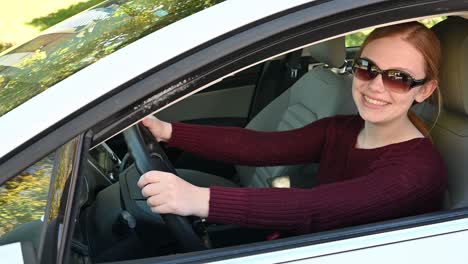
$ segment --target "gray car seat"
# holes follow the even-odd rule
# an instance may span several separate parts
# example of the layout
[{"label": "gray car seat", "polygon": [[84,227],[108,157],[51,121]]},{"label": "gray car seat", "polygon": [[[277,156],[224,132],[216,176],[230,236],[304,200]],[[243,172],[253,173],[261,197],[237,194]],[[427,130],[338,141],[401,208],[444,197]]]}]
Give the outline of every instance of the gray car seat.
[{"label": "gray car seat", "polygon": [[[464,207],[468,205],[468,129],[468,68],[466,64],[468,60],[468,20],[457,17],[450,17],[446,20],[441,22],[433,27],[434,32],[438,35],[442,49],[442,62],[440,72],[440,81],[439,86],[441,90],[444,103],[444,108],[431,132],[432,139],[444,159],[448,175],[448,192],[446,204],[447,208],[457,208]],[[416,107],[416,112],[426,121],[430,124],[434,120],[437,113],[437,109],[429,104],[424,104]]]},{"label": "gray car seat", "polygon": [[[344,64],[345,56],[345,49],[344,36],[314,45],[303,50],[316,60],[323,63],[310,70],[287,90],[269,104],[252,119],[246,127],[250,129],[262,131],[280,131],[293,129],[301,127],[324,117],[340,114],[358,113],[351,96],[351,87],[352,77],[348,74],[342,74],[335,70]],[[308,187],[312,185],[317,165],[313,164],[304,165],[288,166],[260,167],[236,166],[241,186],[252,187],[270,187],[272,179],[277,176],[289,176],[294,187]],[[202,172],[184,169],[178,169],[179,176],[198,186],[218,185],[227,186],[238,186],[232,182],[221,177]]]}]

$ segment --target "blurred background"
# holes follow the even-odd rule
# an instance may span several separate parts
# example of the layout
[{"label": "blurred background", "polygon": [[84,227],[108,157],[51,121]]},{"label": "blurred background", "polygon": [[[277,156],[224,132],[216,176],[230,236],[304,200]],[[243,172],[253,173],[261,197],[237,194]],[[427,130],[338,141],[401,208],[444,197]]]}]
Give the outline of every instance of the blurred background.
[{"label": "blurred background", "polygon": [[41,31],[73,15],[89,8],[105,0],[16,0],[0,0],[0,52],[8,48],[13,45],[20,44],[32,38]]}]

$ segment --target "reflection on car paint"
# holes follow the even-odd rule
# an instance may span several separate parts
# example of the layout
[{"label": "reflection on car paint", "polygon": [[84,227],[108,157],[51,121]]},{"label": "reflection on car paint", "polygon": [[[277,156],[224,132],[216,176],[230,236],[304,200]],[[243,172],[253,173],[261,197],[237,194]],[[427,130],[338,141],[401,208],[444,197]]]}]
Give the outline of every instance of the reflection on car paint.
[{"label": "reflection on car paint", "polygon": [[[140,0],[127,2],[107,1],[95,8],[69,19],[50,29],[34,39],[10,51],[3,55],[11,57],[5,65],[20,68],[14,74],[10,74],[9,79],[2,78],[0,85],[6,89],[0,89],[0,116],[4,115],[19,105],[78,71],[137,40],[168,25],[222,1],[218,0],[174,1],[144,1]],[[12,56],[17,53],[25,53],[20,56]],[[47,42],[43,40],[51,38]],[[0,77],[4,73],[0,71]],[[56,35],[60,37],[50,37]]]},{"label": "reflection on car paint", "polygon": [[44,214],[47,201],[47,196],[55,158],[54,153],[52,153],[28,168],[19,175],[8,181],[0,187],[0,237],[19,225],[41,218]]}]

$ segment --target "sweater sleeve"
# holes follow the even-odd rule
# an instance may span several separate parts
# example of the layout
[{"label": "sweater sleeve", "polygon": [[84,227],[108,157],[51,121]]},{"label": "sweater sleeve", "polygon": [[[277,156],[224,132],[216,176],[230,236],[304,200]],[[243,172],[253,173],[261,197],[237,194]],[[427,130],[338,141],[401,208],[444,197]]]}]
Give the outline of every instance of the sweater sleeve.
[{"label": "sweater sleeve", "polygon": [[436,157],[423,162],[402,158],[398,160],[393,160],[377,166],[369,174],[356,178],[344,181],[322,185],[312,189],[249,188],[210,187],[209,221],[242,225],[247,227],[264,228],[289,231],[295,233],[306,233],[384,220],[428,212],[439,209],[443,196],[446,184],[445,171],[442,161]]},{"label": "sweater sleeve", "polygon": [[321,151],[325,141],[327,127],[330,122],[330,118],[324,118],[299,129],[277,132],[262,132],[242,128],[230,127],[205,126],[179,123],[173,123],[173,131],[169,146],[176,147],[205,158],[213,160],[217,160],[240,165],[257,166],[268,166],[298,164],[315,161],[319,160]]}]

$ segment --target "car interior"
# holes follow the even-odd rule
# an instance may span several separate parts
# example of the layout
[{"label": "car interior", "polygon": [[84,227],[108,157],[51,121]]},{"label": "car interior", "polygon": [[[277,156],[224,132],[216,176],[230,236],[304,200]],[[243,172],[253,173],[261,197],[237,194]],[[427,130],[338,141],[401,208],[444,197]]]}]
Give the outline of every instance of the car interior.
[{"label": "car interior", "polygon": [[[239,126],[262,131],[280,131],[301,127],[322,118],[339,114],[353,114],[357,113],[351,94],[352,73],[348,70],[356,49],[345,49],[345,37],[337,37],[275,58],[237,74],[156,114],[158,118],[168,121],[230,126]],[[91,151],[89,161],[93,166],[86,178],[88,191],[83,203],[76,238],[96,262],[111,261],[163,255],[181,252],[178,242],[168,230],[160,216],[156,216],[149,211],[139,189],[133,184],[140,175],[135,166],[135,155],[125,147],[129,142],[125,135],[119,135]],[[463,207],[468,203],[468,193],[464,190],[468,183],[463,176],[463,156],[468,149],[460,147],[465,145],[467,111],[465,107],[463,61],[466,56],[466,47],[462,45],[468,36],[468,21],[460,17],[450,17],[433,27],[443,46],[443,60],[440,85],[443,92],[444,104],[443,112],[437,117],[437,107],[430,103],[415,105],[413,111],[424,120],[431,129],[432,140],[443,156],[449,172],[449,188],[447,192],[446,209]],[[310,164],[299,166],[249,167],[206,160],[181,151],[163,146],[168,158],[179,176],[198,186],[216,185],[234,187],[280,187],[286,175],[287,187],[308,188],[315,186],[313,177],[318,165]],[[253,230],[236,226],[209,223],[191,217],[189,221],[201,238],[208,233],[212,249],[216,248],[266,240],[274,230]],[[153,144],[147,134],[142,133],[147,145]]]},{"label": "car interior", "polygon": [[[356,113],[356,109],[352,101],[350,89],[352,78],[350,73],[341,69],[346,59],[345,38],[341,37],[302,49],[298,55],[298,70],[290,69],[287,64],[292,60],[286,55],[268,62],[270,67],[264,66],[255,86],[244,85],[232,88],[224,87],[195,95],[199,97],[191,101],[187,100],[156,115],[161,119],[183,121],[185,115],[191,115],[192,122],[214,125],[219,125],[220,117],[200,119],[207,113],[219,113],[223,110],[211,105],[215,102],[223,102],[219,107],[225,108],[229,102],[235,101],[231,94],[237,92],[243,96],[249,93],[253,95],[252,87],[265,86],[261,82],[273,82],[272,77],[285,76],[290,79],[297,79],[288,90],[277,88],[285,91],[275,98],[250,119],[246,115],[241,122],[243,116],[234,111],[233,117],[220,121],[222,125],[240,125],[251,129],[267,131],[287,130],[300,127],[321,118],[338,114]],[[249,167],[218,163],[197,158],[189,154],[170,149],[165,151],[174,165],[179,176],[198,186],[207,186],[214,185],[234,187],[272,187],[276,176],[288,176],[292,187],[309,188],[313,186],[311,178],[317,168],[317,164],[302,166]],[[97,260],[107,261],[110,255],[114,261],[117,252],[128,252],[129,243],[133,246],[140,244],[120,239],[114,239],[117,226],[122,229],[117,233],[128,233],[127,223],[110,226],[108,223],[115,223],[120,217],[122,210],[119,197],[120,185],[124,182],[131,182],[130,178],[140,175],[130,161],[126,150],[119,150],[113,146],[125,146],[123,142],[109,142],[110,149],[116,149],[116,154],[122,161],[118,182],[107,187],[97,193],[93,204],[89,206],[87,220],[96,224],[84,226],[92,227],[92,231],[88,231],[90,244],[100,242],[89,246],[98,253]],[[271,230],[251,230],[234,226],[207,224],[207,228],[213,248],[265,240]],[[147,220],[149,225],[145,227],[145,234],[138,237],[148,236],[148,241],[154,240],[155,233],[162,237],[164,226],[159,220]],[[91,153],[95,160],[90,162],[99,166],[97,161],[104,148]],[[142,191],[129,187],[130,196],[137,196]],[[113,245],[109,254],[101,246]],[[115,250],[122,241],[126,241],[121,250]],[[324,101],[323,98],[334,98],[333,102]],[[186,114],[185,109],[198,109]],[[166,243],[171,239],[156,239]],[[200,109],[202,104],[210,110]],[[302,76],[291,76],[291,74],[299,74]],[[133,216],[140,213],[130,212]],[[144,222],[138,218],[136,222]],[[281,75],[281,69],[286,69]],[[147,232],[153,227],[153,232]],[[230,124],[229,120],[236,121]],[[245,120],[249,120],[245,126]],[[226,91],[232,89],[237,91]]]},{"label": "car interior", "polygon": [[[196,246],[185,248],[180,243],[185,238],[190,241],[188,233],[193,233],[212,248],[218,248],[270,240],[273,230],[254,230],[237,226],[210,223],[195,217],[187,217],[182,224],[176,226],[182,231],[177,235],[166,225],[167,219],[151,212],[135,183],[141,174],[136,165],[140,159],[147,159],[138,155],[136,149],[143,146],[154,153],[169,170],[173,168],[179,176],[198,186],[217,185],[235,187],[279,187],[314,188],[314,176],[319,164],[265,167],[251,167],[206,160],[156,142],[144,131],[133,131],[129,129],[90,150],[84,184],[85,189],[80,196],[80,212],[75,226],[71,255],[89,256],[95,263],[160,256],[198,250]],[[322,118],[340,114],[357,114],[351,94],[352,75],[349,69],[357,49],[345,46],[345,37],[341,36],[279,56],[244,70],[155,114],[159,118],[166,121],[241,127],[263,131],[280,131],[298,128]],[[464,175],[465,164],[464,158],[468,152],[468,96],[463,93],[468,92],[464,63],[464,59],[468,59],[468,19],[455,16],[441,21],[432,28],[442,43],[442,65],[439,85],[443,95],[443,111],[437,116],[437,107],[432,103],[423,103],[414,106],[413,110],[431,129],[432,140],[444,159],[448,170],[449,182],[446,198],[446,210],[468,206],[468,180]],[[22,229],[9,237],[25,237],[26,230]],[[287,176],[285,185],[283,176]],[[172,219],[172,223],[179,221]]]}]

